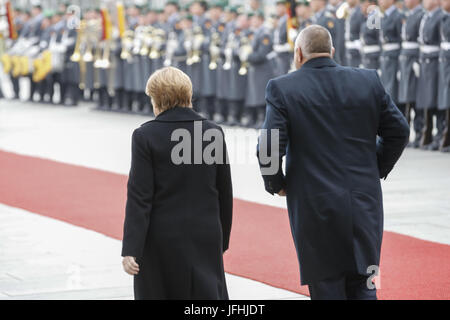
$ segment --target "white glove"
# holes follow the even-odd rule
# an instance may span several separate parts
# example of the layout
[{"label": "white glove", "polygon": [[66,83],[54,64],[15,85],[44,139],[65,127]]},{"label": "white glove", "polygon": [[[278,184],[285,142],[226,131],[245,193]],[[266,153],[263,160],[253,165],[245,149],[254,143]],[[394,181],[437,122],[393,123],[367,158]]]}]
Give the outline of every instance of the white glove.
[{"label": "white glove", "polygon": [[233,53],[233,49],[229,47],[225,48],[224,52],[225,56],[231,56]]},{"label": "white glove", "polygon": [[210,54],[213,56],[218,56],[220,53],[220,49],[216,46],[211,46],[210,49]]},{"label": "white glove", "polygon": [[186,50],[187,51],[191,51],[192,47],[192,42],[188,40],[184,42],[184,47]]},{"label": "white glove", "polygon": [[417,78],[420,76],[420,64],[418,62],[414,62],[412,66],[414,73]]}]

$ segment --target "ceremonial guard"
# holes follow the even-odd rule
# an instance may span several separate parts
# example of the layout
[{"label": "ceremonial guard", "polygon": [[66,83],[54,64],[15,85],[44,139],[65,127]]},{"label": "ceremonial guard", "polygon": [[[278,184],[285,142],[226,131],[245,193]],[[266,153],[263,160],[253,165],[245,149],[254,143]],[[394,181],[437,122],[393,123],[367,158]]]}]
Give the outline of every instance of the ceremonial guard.
[{"label": "ceremonial guard", "polygon": [[276,4],[276,8],[278,20],[274,33],[273,48],[276,53],[276,69],[275,75],[282,75],[287,73],[290,69],[291,65],[292,54],[293,49],[292,45],[288,40],[288,33],[287,24],[289,17],[286,9],[287,1],[280,0]]},{"label": "ceremonial guard", "polygon": [[423,110],[415,108],[417,85],[417,80],[420,72],[419,55],[419,45],[418,40],[420,23],[424,12],[423,8],[420,4],[420,0],[407,0],[405,3],[408,9],[405,20],[402,27],[402,47],[399,59],[400,69],[399,94],[399,102],[406,105],[406,116],[409,123],[411,110],[415,110],[414,124],[415,136],[415,140],[408,145],[418,149],[422,137],[423,121]]},{"label": "ceremonial guard", "polygon": [[335,16],[335,37],[333,40],[333,45],[335,48],[334,60],[341,65],[347,65],[346,57],[345,38],[345,32],[346,28],[345,21],[346,20],[344,16],[338,16],[340,12],[345,12],[348,7],[348,3],[346,1],[338,0],[329,0],[327,6],[326,5],[327,10]]},{"label": "ceremonial guard", "polygon": [[312,19],[311,21],[312,14],[310,6],[310,2],[307,0],[296,0],[295,10],[297,19],[298,21],[298,25],[297,36],[301,30],[312,24]]},{"label": "ceremonial guard", "polygon": [[381,19],[380,39],[382,46],[382,53],[380,59],[381,81],[386,90],[403,113],[405,112],[404,107],[398,104],[398,78],[399,64],[398,60],[401,48],[401,32],[403,15],[402,15],[395,5],[395,0],[383,0],[380,4],[380,6],[383,11],[383,15]]},{"label": "ceremonial guard", "polygon": [[[49,92],[48,76],[51,70],[51,64],[45,66],[41,59],[36,59],[33,63],[34,71],[33,69],[32,80],[34,82],[36,87],[39,94],[39,102],[42,103],[49,102],[53,100],[52,98],[53,92]],[[54,14],[49,10],[44,11],[44,17],[42,20],[40,28],[39,51],[38,56],[42,55],[44,51],[49,49],[52,33],[53,26],[51,20]],[[47,73],[40,70],[44,68],[50,68]],[[47,100],[44,98],[49,94],[49,99]]]},{"label": "ceremonial guard", "polygon": [[220,35],[219,53],[217,63],[217,68],[216,77],[217,75],[216,90],[217,122],[219,123],[228,122],[230,114],[230,106],[228,103],[230,92],[230,73],[231,63],[226,64],[226,69],[224,68],[226,61],[231,62],[230,58],[232,54],[232,49],[228,49],[228,39],[233,38],[236,27],[237,7],[227,6],[225,10],[223,25],[219,26]]},{"label": "ceremonial guard", "polygon": [[347,0],[348,8],[348,13],[345,19],[345,37],[346,65],[353,67],[360,67],[362,62],[360,53],[361,49],[360,33],[362,24],[365,22],[365,19],[359,4],[359,0]]},{"label": "ceremonial guard", "polygon": [[443,135],[441,146],[441,151],[446,152],[450,152],[450,0],[442,0],[442,5],[443,13],[440,25],[441,42],[440,46],[439,69],[439,76],[438,109],[445,112],[445,129]]},{"label": "ceremonial guard", "polygon": [[371,69],[379,70],[380,66],[380,59],[381,49],[379,32],[379,28],[376,27],[377,20],[380,19],[380,12],[376,9],[372,9],[375,4],[376,6],[376,0],[366,0],[362,2],[362,10],[365,17],[364,23],[362,23],[361,28],[360,34],[362,49],[362,64],[364,68]]},{"label": "ceremonial guard", "polygon": [[75,54],[79,49],[77,46],[77,42],[79,45],[80,36],[77,32],[78,20],[73,14],[69,14],[65,21],[64,32],[63,30],[62,41],[66,47],[64,68],[62,73],[62,77],[61,81],[64,88],[63,93],[61,96],[61,103],[73,106],[77,106],[80,96],[80,90],[79,86],[80,82],[80,68],[79,61]]},{"label": "ceremonial guard", "polygon": [[167,44],[166,59],[164,65],[169,66],[171,65],[178,68],[187,74],[187,58],[188,52],[186,48],[186,42],[191,38],[193,21],[193,17],[189,13],[181,16],[179,21],[174,26],[174,31],[169,33],[169,38]]},{"label": "ceremonial guard", "polygon": [[[426,11],[421,20],[419,31],[420,55],[420,63],[421,67],[418,81],[417,92],[416,107],[425,112],[424,119],[424,125],[422,141],[422,149],[437,150],[443,136],[445,115],[445,111],[437,109],[438,103],[439,56],[441,36],[440,33],[440,25],[443,13],[439,6],[439,0],[424,0],[424,7]],[[436,120],[437,134],[433,136],[433,116],[436,116]]]},{"label": "ceremonial guard", "polygon": [[269,55],[272,51],[272,39],[270,34],[264,25],[264,16],[263,12],[259,11],[252,15],[251,20],[251,26],[254,33],[251,37],[251,50],[247,51],[240,51],[240,58],[241,62],[249,61],[247,84],[247,91],[245,105],[248,111],[249,119],[247,126],[259,128],[263,123],[265,115],[265,91],[268,81],[274,77],[274,71],[271,64]]},{"label": "ceremonial guard", "polygon": [[202,68],[201,79],[201,88],[200,92],[201,98],[202,110],[206,115],[208,119],[213,120],[216,109],[216,83],[217,77],[216,73],[217,67],[217,61],[220,54],[220,36],[224,29],[224,23],[220,20],[223,12],[223,5],[217,1],[211,5],[209,12],[209,18],[204,21],[203,31],[204,39],[201,50],[201,64]]}]

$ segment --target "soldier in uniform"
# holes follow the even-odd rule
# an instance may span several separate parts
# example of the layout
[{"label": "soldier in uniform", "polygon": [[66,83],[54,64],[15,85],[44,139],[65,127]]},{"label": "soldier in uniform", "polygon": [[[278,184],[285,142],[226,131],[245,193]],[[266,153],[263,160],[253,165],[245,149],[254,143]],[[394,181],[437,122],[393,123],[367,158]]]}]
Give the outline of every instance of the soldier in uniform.
[{"label": "soldier in uniform", "polygon": [[440,148],[442,152],[450,152],[450,0],[441,0],[441,3],[443,11],[442,19],[440,25],[441,43],[439,71],[438,104],[438,109],[445,111],[445,127],[444,134]]},{"label": "soldier in uniform", "polygon": [[194,0],[189,7],[189,11],[193,18],[192,35],[190,38],[185,39],[185,48],[189,55],[195,55],[196,58],[200,57],[200,61],[188,60],[187,63],[187,73],[190,77],[193,85],[193,101],[194,109],[201,112],[207,117],[207,99],[202,99],[204,92],[201,85],[205,83],[205,79],[202,79],[204,66],[202,60],[204,46],[203,45],[207,28],[207,26],[211,27],[211,22],[206,19],[205,14],[207,7],[206,1]]},{"label": "soldier in uniform", "polygon": [[[312,23],[320,25],[326,28],[330,33],[332,37],[333,44],[338,43],[339,39],[339,31],[336,25],[336,19],[333,13],[327,9],[327,0],[310,0],[310,4],[313,14],[311,18]],[[338,60],[339,55],[334,58]],[[342,63],[342,61],[339,62]]]},{"label": "soldier in uniform", "polygon": [[287,1],[280,0],[276,2],[276,12],[278,20],[276,27],[274,31],[274,41],[273,48],[276,53],[276,75],[281,75],[286,74],[290,70],[291,64],[292,51],[293,49],[291,44],[288,40],[287,23],[288,18],[287,9]]},{"label": "soldier in uniform", "polygon": [[[39,46],[40,54],[49,48],[52,32],[53,26],[51,20],[54,14],[51,10],[47,10],[43,12],[44,16],[40,26],[41,32],[39,42]],[[39,93],[39,103],[43,103],[47,102],[45,98],[48,93],[50,96],[48,101],[52,101],[52,96],[53,92],[49,92],[49,86],[48,81],[49,83],[50,73],[47,77],[38,82],[34,82]]]},{"label": "soldier in uniform", "polygon": [[[185,44],[187,41],[191,41],[191,36],[193,24],[193,19],[192,15],[188,14],[184,14],[179,17],[181,19],[174,25],[174,32],[169,34],[170,40],[174,42],[174,45],[170,45],[168,44],[168,48],[165,65],[171,65],[180,69],[187,74],[187,58],[188,52],[186,47],[190,48]],[[169,47],[171,48],[169,52]]]},{"label": "soldier in uniform", "polygon": [[76,24],[73,19],[76,19],[72,13],[68,13],[64,19],[65,23],[62,37],[62,41],[66,49],[64,60],[64,68],[62,72],[61,81],[63,89],[62,91],[60,103],[74,106],[78,105],[80,94],[79,86],[80,80],[80,67],[78,62],[70,60],[75,49],[77,34]]},{"label": "soldier in uniform", "polygon": [[330,0],[326,6],[327,10],[333,14],[336,18],[335,21],[335,39],[333,39],[333,46],[335,47],[335,51],[334,58],[336,62],[342,65],[347,65],[346,57],[345,38],[345,33],[346,29],[345,22],[345,17],[336,17],[336,12],[337,13],[345,3],[345,1],[339,0]]},{"label": "soldier in uniform", "polygon": [[405,113],[405,109],[403,105],[398,104],[398,78],[399,64],[398,60],[401,48],[401,32],[403,15],[402,15],[395,5],[395,0],[380,0],[379,3],[384,15],[381,19],[380,39],[382,46],[382,53],[380,59],[381,81],[386,90],[403,113]]},{"label": "soldier in uniform", "polygon": [[377,21],[379,18],[379,13],[378,9],[373,10],[373,9],[377,2],[376,0],[366,0],[361,3],[363,13],[365,17],[364,23],[362,23],[361,28],[360,34],[362,49],[362,64],[364,68],[378,70],[380,67],[380,60],[381,48],[380,41],[379,30],[376,26]]},{"label": "soldier in uniform", "polygon": [[298,30],[297,35],[302,30],[308,26],[312,24],[312,19],[311,21],[312,14],[310,6],[310,2],[307,0],[297,0],[295,9],[297,20],[298,18]]},{"label": "soldier in uniform", "polygon": [[[44,17],[41,4],[38,2],[34,2],[31,12],[31,17],[29,21],[25,24],[24,29],[23,36],[27,38],[30,42],[30,46],[38,45],[42,31],[41,26],[42,21]],[[34,97],[34,94],[37,88],[36,83],[33,81],[31,73],[28,77],[30,82],[30,90],[29,101],[32,102]]]},{"label": "soldier in uniform", "polygon": [[346,62],[347,65],[353,67],[358,67],[362,64],[360,50],[361,52],[361,44],[360,37],[361,25],[365,23],[365,19],[359,4],[359,0],[347,0],[349,11],[348,15],[345,20],[345,40]]},{"label": "soldier in uniform", "polygon": [[247,126],[252,127],[259,128],[264,121],[265,113],[265,89],[269,80],[274,77],[273,68],[268,55],[272,50],[272,38],[269,32],[264,25],[264,14],[261,10],[253,14],[251,18],[251,26],[254,32],[251,41],[251,45],[252,49],[250,54],[240,54],[241,61],[248,60],[249,64],[247,84],[247,91],[245,105],[248,112],[249,118]]},{"label": "soldier in uniform", "polygon": [[225,9],[224,18],[221,25],[219,26],[220,38],[219,48],[220,52],[218,58],[216,76],[217,76],[216,83],[216,91],[217,121],[219,123],[227,122],[229,117],[229,108],[228,101],[230,85],[230,69],[231,65],[227,66],[227,69],[224,69],[224,66],[226,58],[225,52],[227,49],[227,44],[229,37],[233,34],[236,27],[237,8],[232,6],[227,6]]},{"label": "soldier in uniform", "polygon": [[[15,11],[15,15],[14,22],[16,29],[17,35],[18,33],[19,38],[23,38],[25,29],[24,26],[26,25],[30,18],[30,12],[27,10],[21,10],[20,8],[16,8]],[[11,71],[10,75],[13,88],[13,99],[19,99],[20,97],[20,90],[19,81],[20,77],[16,76],[15,77]],[[18,40],[13,40],[13,44],[17,43]]]},{"label": "soldier in uniform", "polygon": [[85,14],[88,25],[86,32],[87,38],[84,42],[84,50],[83,62],[85,71],[83,93],[82,97],[87,96],[88,101],[93,101],[95,94],[100,101],[100,93],[98,89],[99,81],[99,73],[94,67],[94,55],[98,55],[101,49],[99,36],[101,31],[99,29],[101,18],[101,10],[98,8],[90,8]]},{"label": "soldier in uniform", "polygon": [[[223,12],[223,6],[221,2],[215,0],[210,7],[208,12],[209,16],[204,23],[204,39],[201,50],[202,52],[201,63],[202,67],[201,86],[200,94],[201,96],[202,110],[210,120],[214,119],[214,115],[216,111],[216,82],[217,78],[216,69],[209,68],[213,54],[219,54],[220,50],[218,46],[220,43],[220,33],[223,32],[224,25],[221,19]],[[215,51],[217,52],[212,52],[211,50]]]},{"label": "soldier in uniform", "polygon": [[402,47],[399,59],[400,67],[399,96],[399,102],[406,105],[406,114],[408,123],[411,110],[415,110],[414,126],[415,134],[415,140],[409,144],[410,147],[419,148],[421,139],[423,126],[423,111],[415,108],[417,84],[417,80],[420,68],[419,61],[419,45],[418,41],[420,24],[424,11],[419,0],[406,0],[405,3],[407,10],[405,20],[402,27]]},{"label": "soldier in uniform", "polygon": [[166,24],[164,27],[167,33],[171,32],[175,30],[175,26],[178,22],[179,24],[180,16],[179,11],[180,7],[177,1],[176,1],[171,0],[167,1],[164,7],[164,14],[167,18]]},{"label": "soldier in uniform", "polygon": [[[438,101],[439,57],[441,36],[440,33],[440,24],[443,14],[439,6],[439,0],[424,0],[423,4],[426,11],[421,20],[419,29],[420,57],[420,63],[421,65],[417,89],[416,107],[425,112],[422,142],[421,148],[431,150],[438,150],[443,134],[444,129],[445,111],[437,109]],[[433,127],[433,116],[436,116],[437,134],[433,137],[432,133]]]},{"label": "soldier in uniform", "polygon": [[244,13],[240,13],[236,20],[236,26],[231,34],[229,34],[224,52],[224,69],[229,69],[229,87],[227,103],[229,107],[229,116],[227,124],[232,126],[241,124],[247,90],[247,82],[248,73],[243,73],[239,72],[245,61],[240,61],[240,50],[246,51],[245,46],[241,47],[241,43],[249,42],[252,34],[249,24],[249,19],[248,15]]}]

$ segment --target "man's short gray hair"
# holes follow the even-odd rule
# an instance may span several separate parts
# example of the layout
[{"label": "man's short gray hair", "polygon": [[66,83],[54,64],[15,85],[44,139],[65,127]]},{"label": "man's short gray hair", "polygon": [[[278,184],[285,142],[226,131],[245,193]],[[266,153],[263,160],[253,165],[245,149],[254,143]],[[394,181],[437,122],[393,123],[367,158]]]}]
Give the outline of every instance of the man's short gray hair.
[{"label": "man's short gray hair", "polygon": [[301,48],[303,55],[307,58],[313,54],[318,53],[327,53],[331,54],[332,48],[333,47],[331,34],[327,29],[319,25],[310,25],[301,31],[297,37],[295,43],[295,48]]}]

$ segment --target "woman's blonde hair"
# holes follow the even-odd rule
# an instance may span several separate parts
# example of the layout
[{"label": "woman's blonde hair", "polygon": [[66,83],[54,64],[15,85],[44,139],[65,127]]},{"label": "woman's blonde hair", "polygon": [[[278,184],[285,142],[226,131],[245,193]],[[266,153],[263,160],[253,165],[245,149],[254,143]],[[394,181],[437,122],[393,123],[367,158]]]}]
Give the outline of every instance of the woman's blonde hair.
[{"label": "woman's blonde hair", "polygon": [[192,107],[192,83],[189,77],[182,71],[173,67],[165,67],[154,72],[149,79],[146,86],[146,93],[151,99],[154,106],[161,112],[177,106],[184,107]]}]

